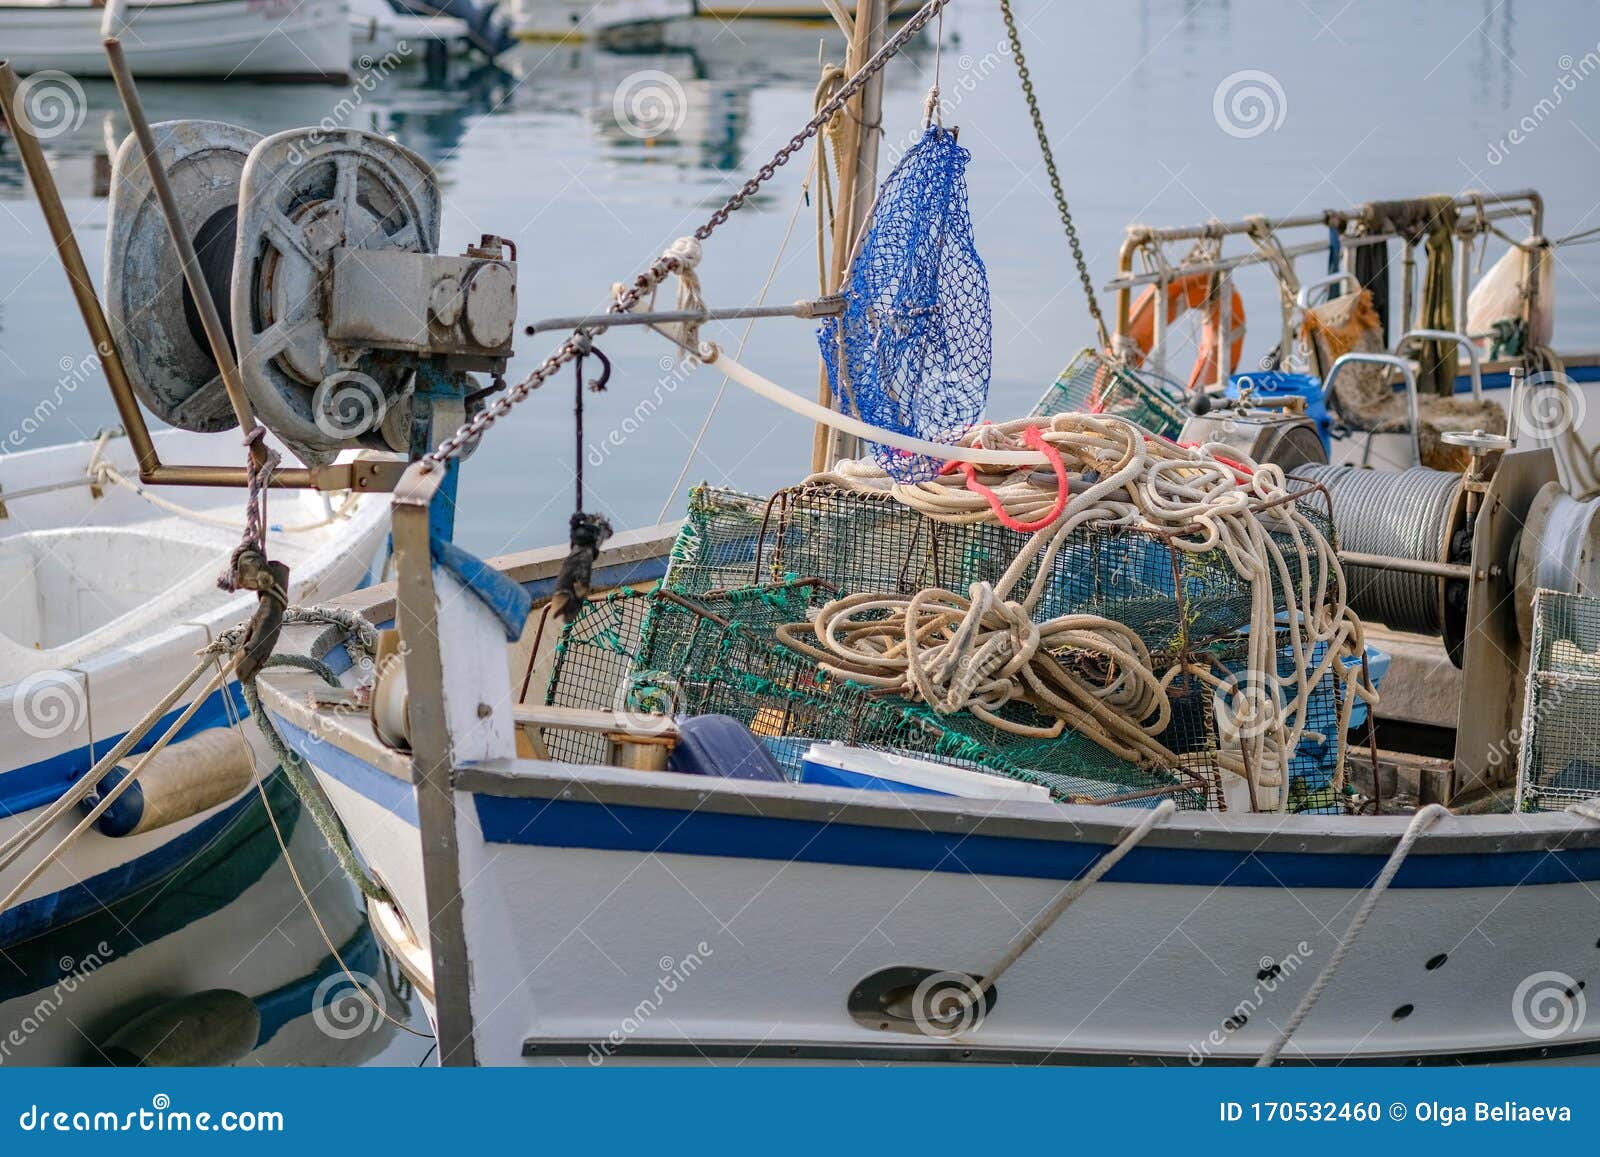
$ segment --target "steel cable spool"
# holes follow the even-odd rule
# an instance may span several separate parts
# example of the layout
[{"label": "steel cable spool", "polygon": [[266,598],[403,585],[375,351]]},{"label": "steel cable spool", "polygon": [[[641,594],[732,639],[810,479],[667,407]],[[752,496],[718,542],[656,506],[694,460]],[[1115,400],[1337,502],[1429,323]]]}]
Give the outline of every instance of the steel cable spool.
[{"label": "steel cable spool", "polygon": [[[1351,552],[1435,563],[1465,561],[1451,557],[1454,540],[1466,521],[1465,497],[1460,475],[1416,466],[1396,473],[1345,466],[1307,465],[1294,469],[1292,476],[1327,488],[1340,549]],[[1361,618],[1383,623],[1392,629],[1445,637],[1448,646],[1458,645],[1465,618],[1452,612],[1443,577],[1345,564],[1351,604]]]}]

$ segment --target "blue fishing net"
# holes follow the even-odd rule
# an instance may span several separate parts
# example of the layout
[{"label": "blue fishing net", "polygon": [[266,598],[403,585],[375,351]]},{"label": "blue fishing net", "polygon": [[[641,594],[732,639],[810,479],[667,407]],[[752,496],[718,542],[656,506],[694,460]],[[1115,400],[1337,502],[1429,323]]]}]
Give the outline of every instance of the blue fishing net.
[{"label": "blue fishing net", "polygon": [[[853,263],[844,291],[845,313],[822,323],[818,336],[836,408],[876,426],[936,442],[954,443],[983,416],[990,384],[992,353],[990,300],[985,269],[974,245],[964,172],[970,155],[947,129],[932,125],[895,167],[881,187],[867,238]],[[897,481],[934,478],[943,461],[869,442],[872,457]]]}]

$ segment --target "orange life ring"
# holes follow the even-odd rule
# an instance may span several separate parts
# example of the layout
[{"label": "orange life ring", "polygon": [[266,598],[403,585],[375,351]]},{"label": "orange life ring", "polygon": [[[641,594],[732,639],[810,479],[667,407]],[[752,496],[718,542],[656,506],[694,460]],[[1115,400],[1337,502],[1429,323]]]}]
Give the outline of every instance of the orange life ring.
[{"label": "orange life ring", "polygon": [[[1191,391],[1198,385],[1208,385],[1217,380],[1221,321],[1220,301],[1210,299],[1212,279],[1209,273],[1197,272],[1178,277],[1167,285],[1167,323],[1169,327],[1184,311],[1205,307],[1206,313],[1198,353],[1187,384]],[[1146,286],[1132,308],[1128,336],[1138,351],[1134,364],[1138,366],[1153,347],[1155,338],[1155,305],[1157,286]],[[1243,301],[1237,290],[1230,285],[1231,293],[1229,325],[1230,344],[1228,370],[1230,374],[1237,368],[1242,351],[1246,322]]]}]

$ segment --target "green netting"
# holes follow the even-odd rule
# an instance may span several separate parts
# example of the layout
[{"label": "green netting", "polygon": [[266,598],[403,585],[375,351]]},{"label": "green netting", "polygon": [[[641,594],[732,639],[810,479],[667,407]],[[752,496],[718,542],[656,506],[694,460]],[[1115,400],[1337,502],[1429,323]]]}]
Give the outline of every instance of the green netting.
[{"label": "green netting", "polygon": [[[802,756],[811,743],[835,741],[873,749],[906,752],[1047,787],[1058,800],[1139,804],[1171,794],[1183,808],[1204,808],[1214,789],[1210,755],[1201,749],[1179,769],[1142,768],[1123,762],[1085,738],[1068,733],[1055,740],[1024,739],[963,712],[943,717],[926,707],[831,676],[778,637],[779,627],[804,625],[809,610],[833,593],[814,582],[798,581],[731,589],[697,600],[663,589],[644,592],[623,589],[591,603],[560,638],[546,701],[556,706],[617,711],[620,723],[647,716],[727,714],[748,725],[792,777],[798,778]],[[610,743],[603,735],[546,727],[544,739],[553,759],[574,762],[605,762]],[[1003,716],[1036,725],[1049,722],[1025,704],[1009,706]],[[1195,711],[1208,712],[1209,697],[1194,689]]]},{"label": "green netting", "polygon": [[[951,715],[819,674],[804,626],[809,610],[838,595],[867,592],[909,594],[930,585],[964,594],[972,582],[997,580],[1030,537],[993,524],[954,526],[933,520],[887,496],[806,484],[766,499],[708,487],[696,488],[660,594],[621,592],[594,604],[562,635],[548,701],[555,705],[675,714],[724,713],[738,717],[765,739],[792,772],[809,741],[827,740],[917,753],[1046,784],[1059,798],[1101,799],[1175,792],[1185,807],[1219,806],[1219,749],[1213,693],[1190,676],[1179,676],[1168,689],[1173,719],[1158,741],[1177,756],[1177,767],[1153,768],[1131,764],[1075,733],[1048,740],[1023,738],[962,711]],[[1244,672],[1251,592],[1222,551],[1187,552],[1153,531],[1080,529],[1067,539],[1054,559],[1035,619],[1084,612],[1126,623],[1139,632],[1160,671],[1182,661],[1222,674]],[[1335,682],[1330,674],[1306,705],[1306,735],[1292,758],[1290,796],[1295,810],[1343,810],[1332,776],[1339,747]],[[572,735],[551,746],[555,758],[597,760],[606,754],[604,737]],[[1049,722],[1025,703],[1013,703],[1002,716],[1031,726]],[[1102,673],[1087,656],[1063,654],[1053,658],[1093,679]],[[1302,499],[1301,509],[1333,542],[1333,528],[1324,508]],[[1304,585],[1297,554],[1280,534],[1293,585]],[[1294,666],[1286,635],[1280,646],[1280,676],[1292,679]]]},{"label": "green netting", "polygon": [[1084,349],[1077,355],[1040,399],[1032,411],[1034,416],[1050,416],[1068,412],[1108,414],[1127,419],[1152,432],[1175,439],[1183,427],[1186,415],[1183,391],[1175,384],[1115,363],[1096,350]]}]

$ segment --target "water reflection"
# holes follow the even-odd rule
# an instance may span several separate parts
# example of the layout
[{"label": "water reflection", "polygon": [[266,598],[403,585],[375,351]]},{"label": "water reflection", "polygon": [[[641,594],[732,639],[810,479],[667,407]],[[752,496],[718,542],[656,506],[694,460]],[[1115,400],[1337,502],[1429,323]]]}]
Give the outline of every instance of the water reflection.
[{"label": "water reflection", "polygon": [[[266,786],[271,808],[253,796],[216,840],[173,874],[79,921],[21,942],[0,946],[0,1065],[188,1064],[351,1065],[371,1063],[416,1064],[431,1043],[387,1019],[428,1031],[408,990],[385,966],[359,899],[286,783],[276,776]],[[360,979],[365,995],[355,992],[346,974]],[[316,913],[301,898],[303,884]]]}]

